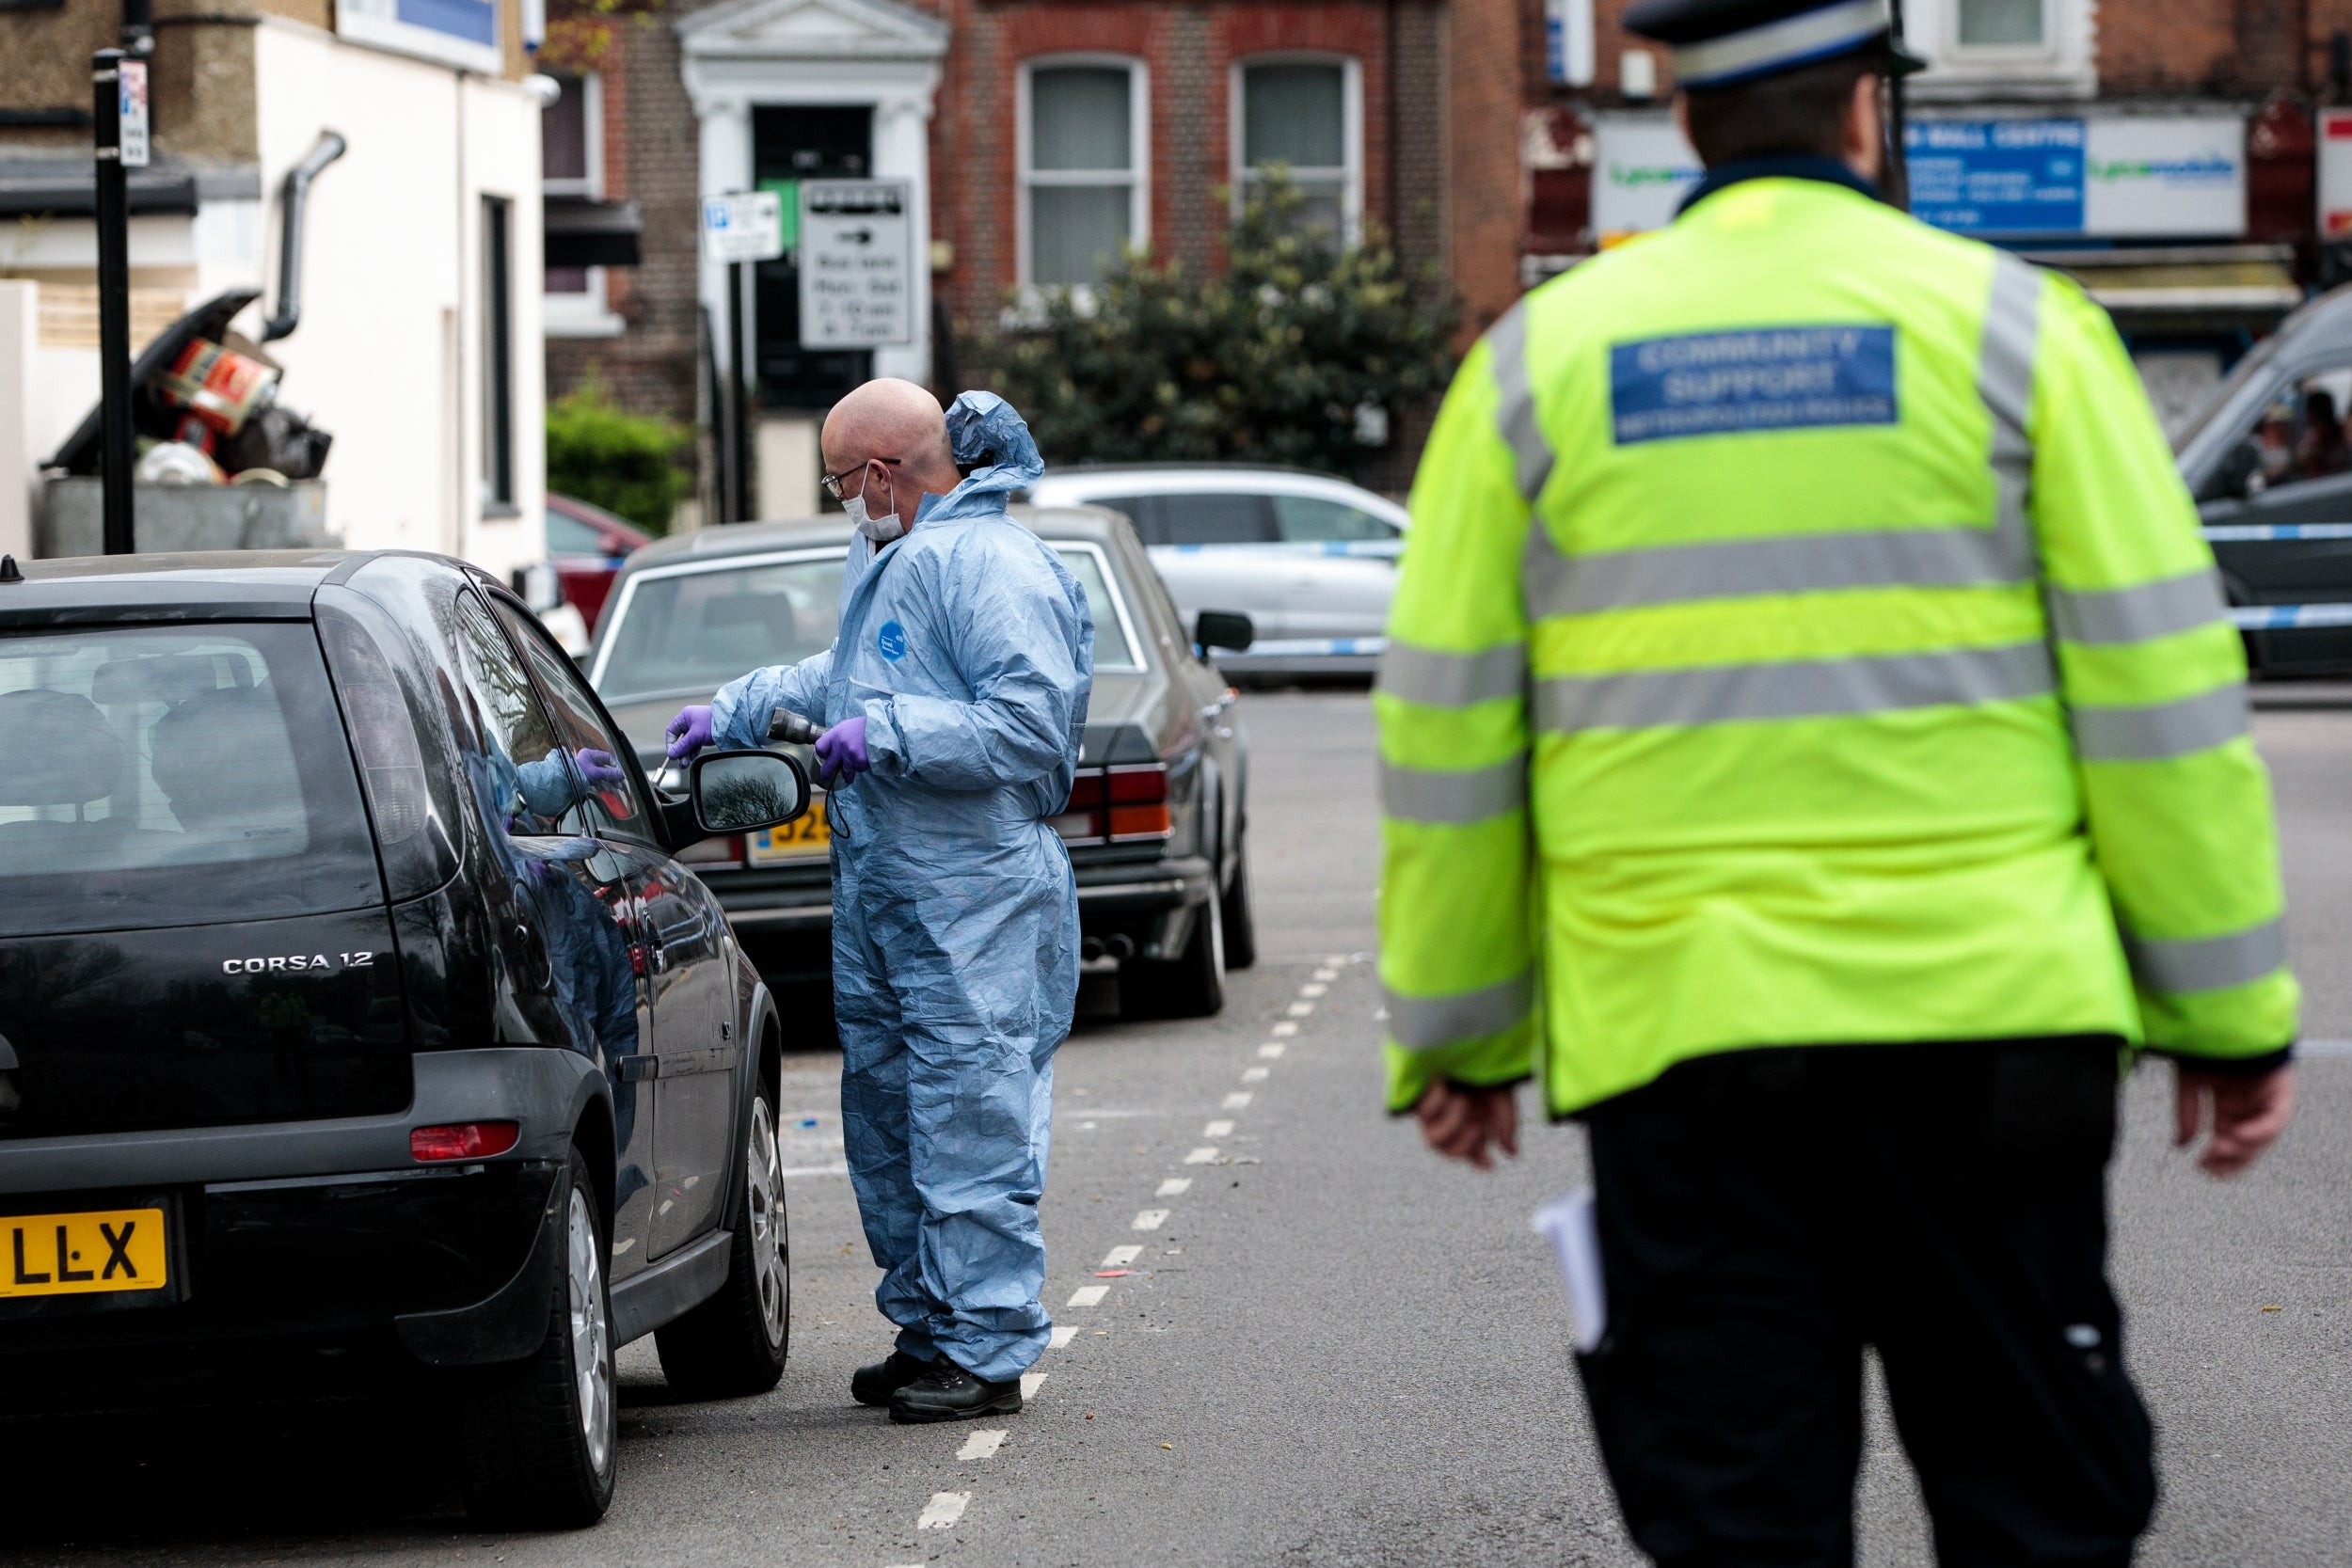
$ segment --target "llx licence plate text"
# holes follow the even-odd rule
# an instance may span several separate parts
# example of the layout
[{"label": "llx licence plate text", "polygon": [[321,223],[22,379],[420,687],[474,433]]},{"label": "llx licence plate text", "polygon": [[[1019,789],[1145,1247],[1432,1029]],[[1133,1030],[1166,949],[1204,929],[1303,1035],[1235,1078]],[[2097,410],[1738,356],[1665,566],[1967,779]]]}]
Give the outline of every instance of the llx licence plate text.
[{"label": "llx licence plate text", "polygon": [[123,1211],[0,1216],[0,1298],[155,1290],[167,1285],[167,1243],[163,1210],[147,1208]]}]

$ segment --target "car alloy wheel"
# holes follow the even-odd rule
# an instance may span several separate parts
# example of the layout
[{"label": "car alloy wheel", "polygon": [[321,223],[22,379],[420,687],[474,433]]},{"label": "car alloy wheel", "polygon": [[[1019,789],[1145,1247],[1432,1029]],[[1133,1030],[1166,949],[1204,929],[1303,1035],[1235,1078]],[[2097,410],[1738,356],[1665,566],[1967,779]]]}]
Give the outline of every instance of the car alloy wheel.
[{"label": "car alloy wheel", "polygon": [[786,1337],[788,1292],[780,1158],[772,1111],[763,1097],[755,1099],[747,1148],[747,1219],[762,1323],[771,1344],[781,1344]]},{"label": "car alloy wheel", "polygon": [[600,1234],[586,1193],[576,1189],[571,1193],[568,1221],[568,1253],[569,1315],[573,1370],[577,1384],[578,1410],[592,1468],[600,1473],[606,1468],[615,1436],[614,1380],[611,1329],[603,1286]]}]

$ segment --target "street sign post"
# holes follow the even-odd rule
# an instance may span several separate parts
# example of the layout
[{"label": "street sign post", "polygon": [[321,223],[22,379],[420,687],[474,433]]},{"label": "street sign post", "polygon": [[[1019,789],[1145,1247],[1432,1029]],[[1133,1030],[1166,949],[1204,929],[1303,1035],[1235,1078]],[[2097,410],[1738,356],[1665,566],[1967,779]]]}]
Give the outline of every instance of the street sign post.
[{"label": "street sign post", "polygon": [[101,385],[102,547],[106,554],[129,554],[135,549],[133,486],[134,436],[130,378],[127,167],[145,167],[149,161],[147,63],[112,48],[96,52],[92,61],[95,209]]},{"label": "street sign post", "polygon": [[723,500],[725,521],[746,521],[750,511],[748,404],[749,376],[744,362],[743,300],[746,264],[774,260],[784,253],[781,199],[773,190],[723,194],[704,198],[702,213],[702,232],[706,259],[728,266],[728,357],[731,392],[720,415],[726,425],[722,447],[726,454]]},{"label": "street sign post", "polygon": [[912,188],[905,181],[804,181],[800,187],[799,273],[802,345],[811,349],[868,348],[913,343],[914,338]]}]

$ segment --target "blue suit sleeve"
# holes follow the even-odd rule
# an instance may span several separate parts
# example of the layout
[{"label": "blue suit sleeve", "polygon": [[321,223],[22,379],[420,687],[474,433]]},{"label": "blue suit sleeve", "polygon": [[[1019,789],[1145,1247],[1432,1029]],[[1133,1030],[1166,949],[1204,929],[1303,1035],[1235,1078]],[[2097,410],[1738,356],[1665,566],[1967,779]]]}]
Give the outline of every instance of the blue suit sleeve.
[{"label": "blue suit sleeve", "polygon": [[1011,570],[1003,556],[977,550],[954,553],[940,563],[941,581],[934,601],[959,672],[974,697],[968,702],[903,692],[866,700],[866,742],[877,770],[949,788],[978,789],[1037,781],[1065,764],[1071,747],[1074,714],[1089,679],[1078,618],[1083,613],[1042,561],[1028,570]]},{"label": "blue suit sleeve", "polygon": [[766,745],[771,714],[780,706],[821,724],[825,722],[824,695],[833,652],[832,648],[793,665],[770,667],[752,672],[721,689],[712,701],[713,745],[724,749],[755,749]]},{"label": "blue suit sleeve", "polygon": [[547,757],[535,762],[514,766],[514,770],[520,800],[533,815],[551,819],[561,816],[580,800],[580,793],[576,787],[560,751],[550,751]]}]

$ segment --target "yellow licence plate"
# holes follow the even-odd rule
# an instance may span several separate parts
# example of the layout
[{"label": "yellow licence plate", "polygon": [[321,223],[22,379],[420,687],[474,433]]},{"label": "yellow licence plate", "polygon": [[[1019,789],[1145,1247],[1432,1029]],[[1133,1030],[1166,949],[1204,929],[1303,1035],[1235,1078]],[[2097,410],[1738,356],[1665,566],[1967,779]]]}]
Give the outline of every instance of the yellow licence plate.
[{"label": "yellow licence plate", "polygon": [[822,856],[829,851],[830,832],[826,815],[826,799],[813,799],[806,813],[795,821],[753,834],[748,847],[748,862],[755,865]]},{"label": "yellow licence plate", "polygon": [[155,1290],[167,1285],[167,1241],[163,1210],[154,1208],[107,1212],[0,1216],[0,1298]]}]

